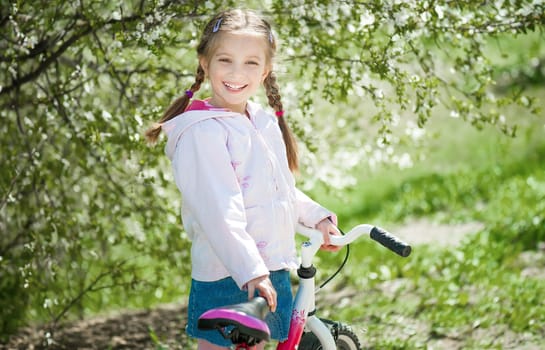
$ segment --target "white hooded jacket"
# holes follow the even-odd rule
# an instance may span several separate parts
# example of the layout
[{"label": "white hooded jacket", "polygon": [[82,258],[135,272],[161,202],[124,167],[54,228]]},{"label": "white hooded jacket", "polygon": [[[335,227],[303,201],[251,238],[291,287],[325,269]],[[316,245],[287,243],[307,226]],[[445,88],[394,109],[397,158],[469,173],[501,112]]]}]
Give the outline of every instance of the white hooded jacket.
[{"label": "white hooded jacket", "polygon": [[164,123],[163,128],[168,138],[165,151],[171,161],[176,183],[182,195],[182,218],[185,229],[192,241],[192,278],[201,281],[212,281],[231,276],[241,289],[247,282],[275,270],[297,268],[297,260],[294,236],[297,221],[312,228],[324,218],[331,217],[336,223],[336,216],[313,201],[295,187],[295,182],[288,165],[285,147],[276,118],[256,104],[249,102],[247,109],[249,116],[214,107],[204,101],[195,100],[184,113]]}]

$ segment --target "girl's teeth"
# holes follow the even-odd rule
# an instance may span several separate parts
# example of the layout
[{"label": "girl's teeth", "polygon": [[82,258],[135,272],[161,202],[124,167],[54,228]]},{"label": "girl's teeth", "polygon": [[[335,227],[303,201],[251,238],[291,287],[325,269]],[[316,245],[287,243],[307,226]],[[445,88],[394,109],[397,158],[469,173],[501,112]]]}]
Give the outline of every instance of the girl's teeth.
[{"label": "girl's teeth", "polygon": [[244,85],[238,86],[226,83],[225,84],[228,88],[235,89],[241,89],[245,86]]}]

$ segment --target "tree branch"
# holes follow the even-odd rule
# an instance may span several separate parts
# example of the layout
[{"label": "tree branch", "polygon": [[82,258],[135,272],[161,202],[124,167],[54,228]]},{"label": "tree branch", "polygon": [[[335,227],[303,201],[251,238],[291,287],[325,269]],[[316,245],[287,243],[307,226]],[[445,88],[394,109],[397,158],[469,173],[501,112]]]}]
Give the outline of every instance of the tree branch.
[{"label": "tree branch", "polygon": [[59,47],[59,49],[46,59],[40,63],[40,65],[33,71],[13,81],[12,84],[6,87],[0,91],[0,95],[7,94],[18,88],[24,84],[29,82],[35,79],[42,73],[54,62],[73,44],[78,40],[83,37],[89,34],[94,29],[89,25],[80,32],[75,34],[71,37]]},{"label": "tree branch", "polygon": [[[29,73],[21,77],[16,79],[9,85],[0,90],[0,95],[8,94],[26,83],[34,80],[41,74],[65,52],[70,47],[76,42],[99,28],[94,28],[89,22],[85,22],[80,31],[74,34],[69,38],[54,52],[48,57],[40,63],[38,67]],[[135,14],[119,20],[112,20],[103,22],[102,26],[119,23],[124,23],[139,20],[148,15],[148,13],[142,14]],[[77,17],[71,25],[74,26],[78,18]]]}]

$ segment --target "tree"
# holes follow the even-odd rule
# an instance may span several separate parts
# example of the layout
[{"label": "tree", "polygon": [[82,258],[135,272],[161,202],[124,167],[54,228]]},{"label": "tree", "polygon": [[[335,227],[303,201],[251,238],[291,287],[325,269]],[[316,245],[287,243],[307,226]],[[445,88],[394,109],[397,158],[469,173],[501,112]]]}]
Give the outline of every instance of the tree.
[{"label": "tree", "polygon": [[[179,200],[161,147],[147,148],[141,132],[162,113],[164,107],[190,85],[196,68],[195,45],[204,21],[218,9],[240,5],[234,2],[212,1],[8,1],[3,0],[0,12],[1,39],[0,44],[1,167],[0,172],[0,298],[2,335],[30,319],[50,320],[53,325],[69,315],[82,315],[105,306],[127,306],[126,297],[143,306],[152,300],[167,300],[178,293],[188,269],[188,247],[179,218]],[[369,159],[369,151],[401,142],[394,132],[400,115],[416,129],[423,128],[435,109],[441,108],[479,127],[488,123],[511,135],[515,133],[515,124],[500,113],[505,106],[518,105],[531,114],[540,113],[533,99],[517,86],[497,95],[493,89],[499,70],[485,52],[489,41],[502,36],[542,35],[545,18],[543,1],[444,1],[270,1],[260,2],[249,1],[246,6],[261,9],[273,23],[281,43],[278,70],[288,118],[303,143],[312,181],[312,168],[321,162],[317,155],[345,160],[347,169],[354,162]],[[320,98],[333,104],[327,108],[369,101],[369,110],[336,115],[316,110],[315,105]],[[358,132],[371,141],[325,143],[321,139],[336,140]],[[339,173],[328,173],[324,180],[340,179]],[[544,74],[536,68],[533,74]]]}]

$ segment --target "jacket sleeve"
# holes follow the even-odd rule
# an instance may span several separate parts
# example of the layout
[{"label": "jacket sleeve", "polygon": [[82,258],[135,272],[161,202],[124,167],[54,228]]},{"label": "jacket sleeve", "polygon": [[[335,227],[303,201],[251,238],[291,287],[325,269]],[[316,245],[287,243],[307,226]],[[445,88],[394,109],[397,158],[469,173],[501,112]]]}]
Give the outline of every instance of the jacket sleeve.
[{"label": "jacket sleeve", "polygon": [[173,160],[174,173],[176,182],[182,194],[184,205],[192,212],[202,231],[216,255],[225,267],[237,284],[241,288],[249,281],[255,278],[269,273],[252,237],[246,231],[246,216],[242,193],[230,160],[230,155],[226,146],[227,134],[223,127],[214,120],[210,119],[196,124],[187,130],[179,139]]},{"label": "jacket sleeve", "polygon": [[300,190],[296,188],[296,193],[297,207],[299,215],[299,222],[308,227],[314,228],[320,221],[326,218],[330,218],[333,223],[337,226],[337,219],[336,215],[318,204]]}]

